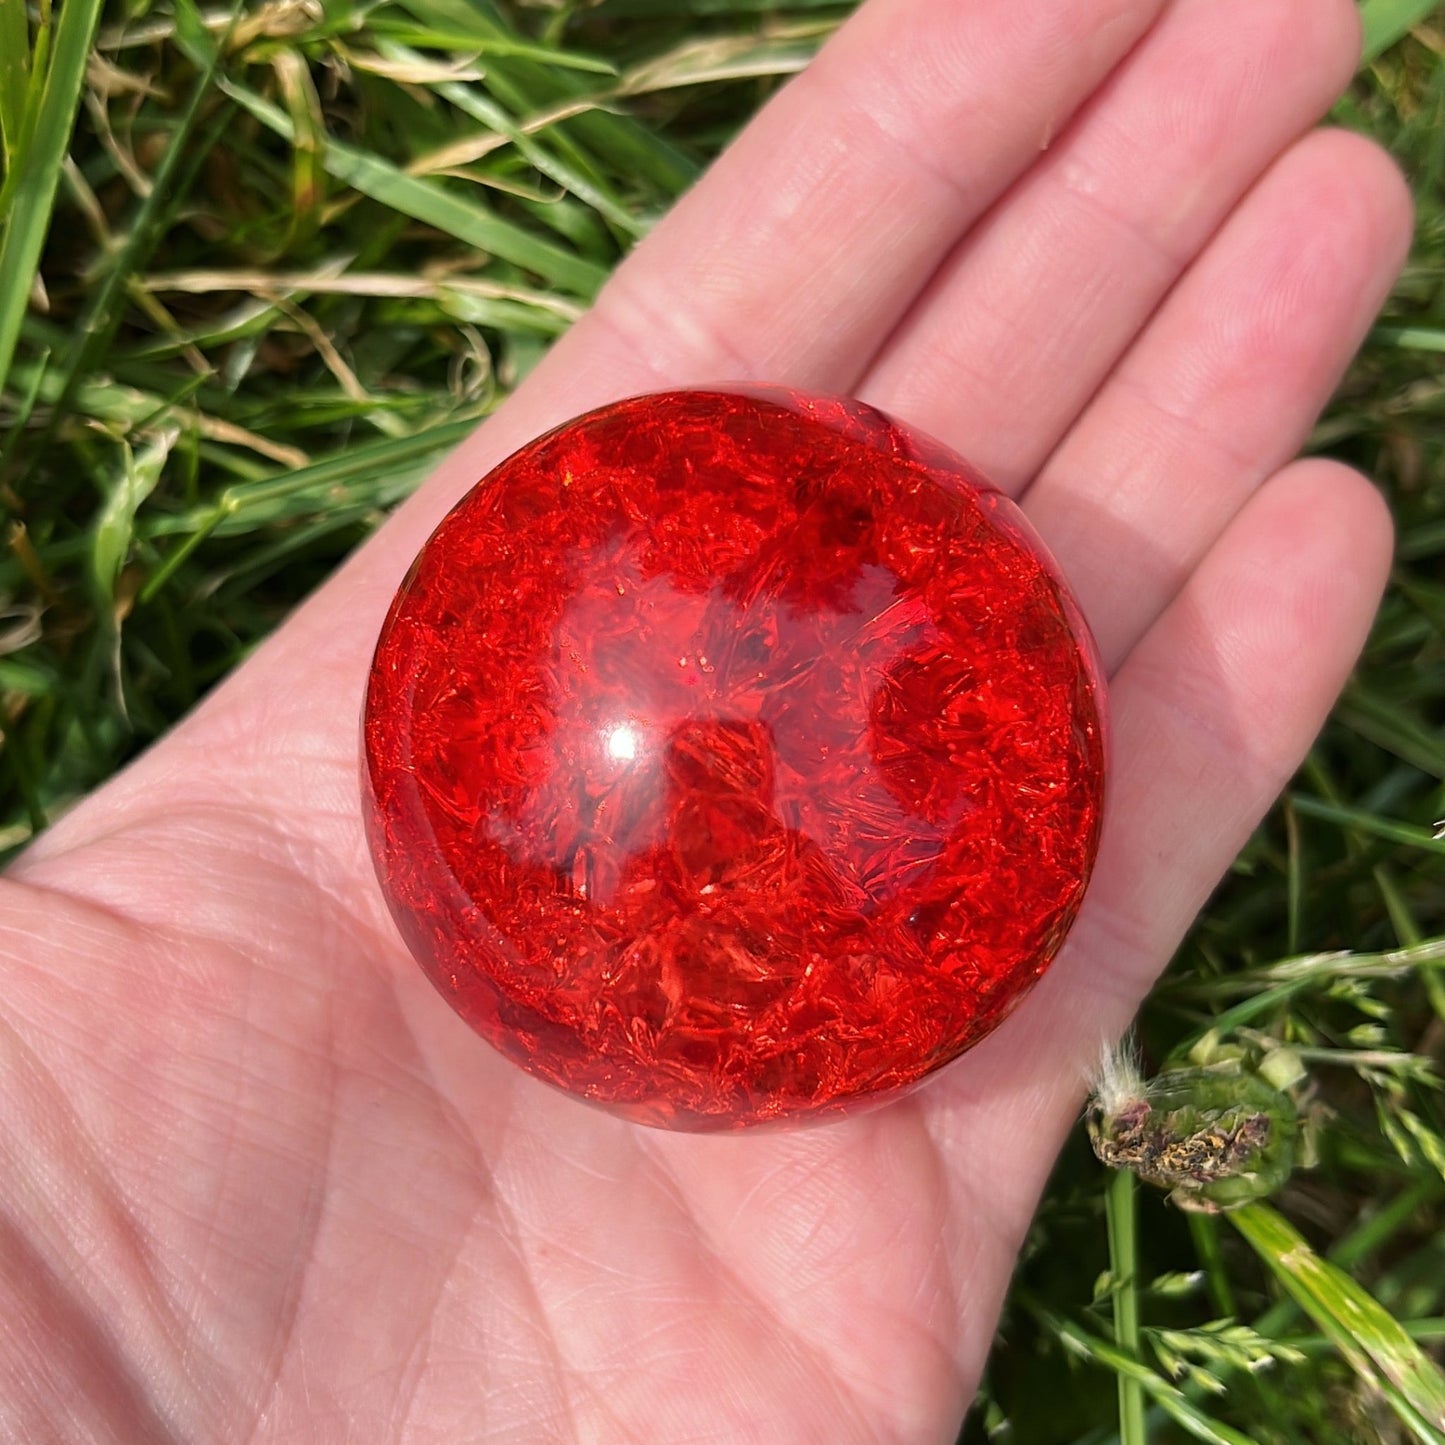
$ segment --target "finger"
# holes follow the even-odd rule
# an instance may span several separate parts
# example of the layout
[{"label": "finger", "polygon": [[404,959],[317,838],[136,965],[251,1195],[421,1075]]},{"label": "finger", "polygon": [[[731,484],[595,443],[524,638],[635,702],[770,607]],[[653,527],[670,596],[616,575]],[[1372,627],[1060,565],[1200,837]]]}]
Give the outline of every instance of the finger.
[{"label": "finger", "polygon": [[1366,637],[1390,565],[1391,527],[1382,499],[1358,474],[1331,462],[1313,460],[1292,464],[1251,499],[1115,676],[1112,688],[1114,770],[1094,883],[1061,958],[1016,1016],[962,1062],[938,1090],[934,1127],[955,1157],[1000,1158],[1021,1138],[1034,1143],[1016,1179],[1003,1169],[991,1171],[987,1210],[1026,1221],[1062,1133],[1076,1117],[1084,1076],[1104,1039],[1116,1039],[1222,874],[1309,747]]},{"label": "finger", "polygon": [[1125,62],[1057,145],[998,210],[963,242],[889,342],[863,385],[864,398],[959,447],[999,485],[1016,492],[1035,471],[1163,296],[1243,193],[1280,150],[1320,116],[1347,82],[1358,54],[1359,22],[1350,0],[1268,0],[1255,4],[1220,4],[1218,0],[1181,0]]},{"label": "finger", "polygon": [[422,520],[394,528],[382,548],[407,556],[447,502],[517,446],[566,418],[630,393],[718,380],[766,380],[819,391],[847,391],[960,235],[997,200],[1152,23],[1165,0],[1061,0],[1022,7],[1012,0],[874,0],[856,13],[807,69],[780,92],[613,276],[591,311],[554,347],[500,416],[456,450],[406,516]]},{"label": "finger", "polygon": [[1411,233],[1411,200],[1395,165],[1371,143],[1343,132],[1323,132],[1307,138],[1283,158],[1245,201],[1117,369],[1025,496],[1024,509],[1053,549],[1089,617],[1106,664],[1114,666],[1167,602],[1250,492],[1297,452],[1385,298],[1405,256]]},{"label": "finger", "polygon": [[593,311],[557,350],[557,367],[574,368],[580,355],[650,385],[733,377],[778,380],[820,389],[847,388],[959,235],[1037,158],[1040,149],[1133,45],[1161,9],[1161,0],[1063,0],[1021,7],[1012,0],[973,0],[964,6],[936,0],[875,0],[857,13],[806,71],[783,90],[616,275]]}]

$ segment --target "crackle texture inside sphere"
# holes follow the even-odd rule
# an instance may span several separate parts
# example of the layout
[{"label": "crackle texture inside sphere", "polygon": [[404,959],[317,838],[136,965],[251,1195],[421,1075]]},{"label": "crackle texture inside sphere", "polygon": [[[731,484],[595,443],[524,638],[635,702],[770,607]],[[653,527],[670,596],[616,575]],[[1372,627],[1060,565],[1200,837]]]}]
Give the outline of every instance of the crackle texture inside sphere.
[{"label": "crackle texture inside sphere", "polygon": [[363,727],[370,841],[389,906],[418,961],[456,1010],[499,1051],[539,1078],[645,1123],[703,1130],[834,1114],[907,1088],[991,1031],[1049,964],[1077,911],[1097,847],[1103,783],[1102,691],[1091,643],[1053,567],[1013,506],[953,454],[860,404],[775,391],[718,390],[639,397],[590,414],[530,444],[486,477],[445,519],[412,568],[388,615],[371,670]]}]

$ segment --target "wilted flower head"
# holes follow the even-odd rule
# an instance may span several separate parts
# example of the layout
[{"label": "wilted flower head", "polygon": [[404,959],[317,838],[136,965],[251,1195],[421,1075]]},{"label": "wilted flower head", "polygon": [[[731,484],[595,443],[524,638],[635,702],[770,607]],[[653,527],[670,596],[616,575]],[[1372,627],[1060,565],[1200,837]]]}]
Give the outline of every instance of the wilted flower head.
[{"label": "wilted flower head", "polygon": [[1284,1182],[1293,1168],[1299,1120],[1293,1102],[1236,1058],[1207,1066],[1169,1069],[1145,1083],[1131,1046],[1104,1051],[1086,1121],[1096,1155],[1111,1168],[1128,1168],[1149,1183],[1171,1190],[1171,1200],[1180,1207],[1211,1212],[1233,1207],[1270,1194]]}]

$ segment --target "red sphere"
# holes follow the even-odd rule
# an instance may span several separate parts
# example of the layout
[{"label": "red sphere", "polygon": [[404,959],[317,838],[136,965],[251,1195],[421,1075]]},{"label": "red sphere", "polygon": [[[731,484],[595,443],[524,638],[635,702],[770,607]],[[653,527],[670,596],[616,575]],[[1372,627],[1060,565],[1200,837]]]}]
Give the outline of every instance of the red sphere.
[{"label": "red sphere", "polygon": [[539,1078],[645,1123],[701,1130],[832,1114],[908,1087],[991,1031],[1049,964],[1077,912],[1097,848],[1103,787],[1102,684],[1088,633],[1049,559],[1013,505],[955,455],[859,403],[773,390],[716,389],[645,396],[597,410],[531,443],[490,473],[443,521],[414,564],[387,617],[370,674],[364,728],[369,837],[387,902],[418,961],[457,1011],[502,1053]]}]

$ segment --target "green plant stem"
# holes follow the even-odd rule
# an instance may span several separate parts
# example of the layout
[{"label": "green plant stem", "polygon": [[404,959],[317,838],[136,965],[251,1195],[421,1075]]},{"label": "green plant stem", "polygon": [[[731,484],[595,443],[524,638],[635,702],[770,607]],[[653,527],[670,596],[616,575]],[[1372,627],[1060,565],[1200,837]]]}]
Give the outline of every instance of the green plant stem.
[{"label": "green plant stem", "polygon": [[[1105,1197],[1113,1291],[1115,1337],[1120,1348],[1136,1359],[1141,1358],[1141,1337],[1137,1280],[1137,1255],[1136,1180],[1131,1171],[1122,1169],[1113,1171]],[[1122,1445],[1147,1445],[1144,1391],[1138,1375],[1122,1372],[1117,1375],[1119,1407],[1119,1429]]]},{"label": "green plant stem", "polygon": [[1187,1218],[1197,1257],[1204,1269],[1212,1303],[1220,1316],[1233,1317],[1239,1313],[1220,1245],[1218,1220],[1216,1216],[1194,1212],[1188,1214]]}]

